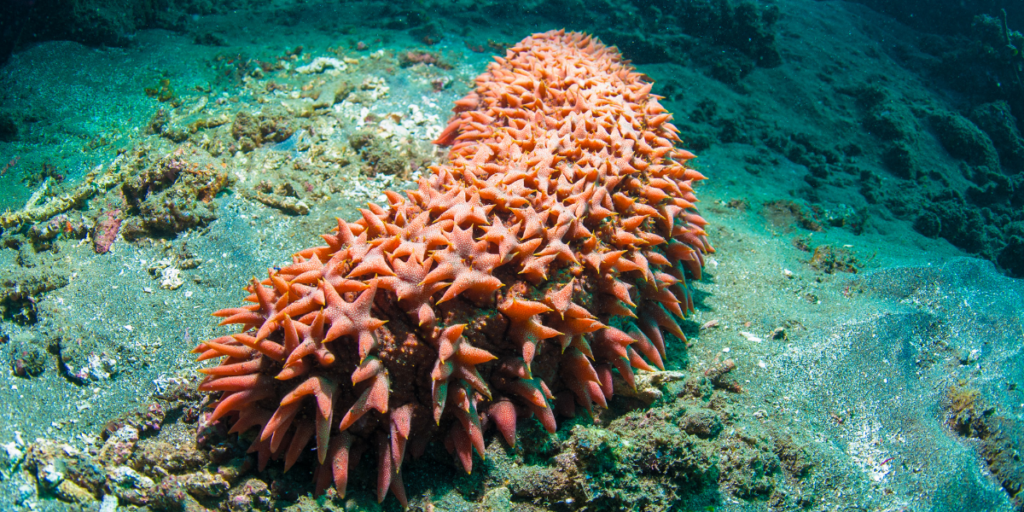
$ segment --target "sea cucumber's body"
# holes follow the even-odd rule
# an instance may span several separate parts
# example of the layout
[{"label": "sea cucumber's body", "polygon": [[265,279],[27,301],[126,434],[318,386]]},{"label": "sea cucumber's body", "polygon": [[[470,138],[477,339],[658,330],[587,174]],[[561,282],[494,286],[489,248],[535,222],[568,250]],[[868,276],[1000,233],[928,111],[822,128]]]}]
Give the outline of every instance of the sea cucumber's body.
[{"label": "sea cucumber's body", "polygon": [[224,357],[219,366],[208,368],[201,389],[222,393],[208,421],[230,418],[231,432],[259,431],[253,444],[262,469],[268,459],[283,457],[287,469],[314,444],[318,461],[317,486],[320,491],[334,484],[343,496],[350,463],[366,450],[377,458],[379,499],[390,489],[406,503],[400,470],[407,446],[417,455],[437,432],[469,472],[473,453],[484,454],[483,432],[492,424],[513,445],[517,420],[533,414],[550,433],[556,429],[554,409],[571,415],[576,405],[605,407],[615,377],[633,383],[633,370],[663,367],[665,332],[684,338],[676,321],[694,308],[685,275],[699,278],[709,246],[691,184],[704,178],[684,163],[694,155],[675,147],[678,132],[642,77],[620,61],[619,53],[582,34],[549,32],[524,39],[478,78],[476,91],[456,103],[456,116],[436,142],[451,146],[448,164],[436,168],[404,197],[388,192],[388,206],[368,205],[357,222],[340,221],[336,231],[324,236],[327,246],[298,251],[292,264],[249,286],[251,305],[218,311],[223,324],[241,324],[241,333],[206,341],[196,348],[202,359]]}]

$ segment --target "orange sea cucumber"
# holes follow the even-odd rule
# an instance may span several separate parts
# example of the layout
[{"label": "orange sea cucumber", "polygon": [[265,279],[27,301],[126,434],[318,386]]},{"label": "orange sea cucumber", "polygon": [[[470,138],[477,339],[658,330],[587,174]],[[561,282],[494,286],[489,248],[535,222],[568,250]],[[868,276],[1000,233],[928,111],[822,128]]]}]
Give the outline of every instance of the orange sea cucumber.
[{"label": "orange sea cucumber", "polygon": [[694,155],[677,147],[678,133],[647,80],[622,61],[618,52],[587,35],[560,31],[533,35],[508,50],[479,77],[474,92],[456,102],[455,116],[436,142],[451,146],[448,164],[437,167],[407,195],[387,192],[388,206],[368,205],[356,222],[338,221],[338,229],[323,237],[327,245],[296,252],[293,263],[249,284],[249,305],[218,311],[222,324],[239,324],[241,333],[205,341],[196,348],[201,360],[221,357],[220,365],[202,370],[207,376],[200,389],[221,393],[206,421],[229,420],[232,432],[257,431],[252,447],[262,469],[270,459],[283,458],[287,470],[315,444],[318,492],[333,485],[344,496],[350,465],[366,450],[377,455],[379,500],[391,490],[404,505],[407,501],[400,471],[407,448],[416,456],[437,433],[469,473],[475,452],[484,457],[484,432],[492,424],[510,445],[515,443],[516,422],[532,415],[551,433],[556,429],[555,413],[606,406],[615,377],[633,385],[634,371],[663,367],[666,334],[685,339],[676,320],[694,309],[687,276],[699,279],[709,245],[691,184],[705,178],[685,164]]}]

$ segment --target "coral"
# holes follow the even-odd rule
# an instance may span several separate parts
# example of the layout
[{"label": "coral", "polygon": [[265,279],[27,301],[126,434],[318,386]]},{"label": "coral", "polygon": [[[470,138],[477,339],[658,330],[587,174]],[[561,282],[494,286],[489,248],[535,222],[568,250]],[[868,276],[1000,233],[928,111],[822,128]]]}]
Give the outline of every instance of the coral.
[{"label": "coral", "polygon": [[489,66],[472,93],[456,102],[454,117],[435,143],[451,146],[448,165],[433,168],[406,197],[387,191],[388,207],[369,204],[355,223],[338,220],[337,230],[323,237],[328,245],[298,251],[289,266],[271,270],[267,279],[250,281],[246,306],[218,310],[222,325],[239,324],[242,332],[205,341],[194,349],[201,360],[223,358],[218,366],[207,368],[200,390],[219,393],[205,424],[229,423],[231,433],[257,432],[251,446],[261,471],[271,459],[283,459],[286,472],[315,445],[317,490],[333,486],[344,497],[350,467],[370,447],[378,462],[378,500],[391,491],[403,505],[406,501],[401,469],[407,450],[416,457],[437,434],[468,474],[473,468],[473,452],[485,456],[483,432],[492,426],[513,446],[518,422],[533,415],[552,434],[556,429],[555,410],[572,415],[577,404],[588,412],[607,406],[616,378],[634,387],[634,370],[663,368],[666,341],[686,339],[677,321],[694,309],[687,276],[699,279],[709,245],[691,185],[705,177],[684,165],[694,155],[676,147],[677,131],[648,82],[622,62],[618,52],[583,34],[551,32],[526,38]]},{"label": "coral", "polygon": [[107,253],[118,235],[122,221],[120,209],[114,209],[102,213],[97,217],[92,234],[94,251],[99,254],[103,254]]}]

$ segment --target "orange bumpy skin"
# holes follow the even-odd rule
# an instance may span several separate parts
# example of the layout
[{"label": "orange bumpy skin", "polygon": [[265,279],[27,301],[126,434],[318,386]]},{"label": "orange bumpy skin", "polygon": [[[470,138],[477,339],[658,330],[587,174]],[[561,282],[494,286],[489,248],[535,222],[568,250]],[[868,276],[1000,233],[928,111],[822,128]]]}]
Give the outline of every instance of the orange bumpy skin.
[{"label": "orange bumpy skin", "polygon": [[664,367],[666,333],[685,339],[677,321],[694,309],[686,276],[699,279],[705,256],[711,252],[691,184],[705,177],[684,165],[694,155],[675,146],[678,132],[643,76],[633,71],[615,50],[586,35],[559,31],[529,36],[489,66],[472,93],[456,102],[455,115],[436,143],[450,145],[449,164],[436,168],[404,197],[389,191],[387,207],[369,204],[356,222],[339,221],[337,230],[323,237],[327,245],[297,252],[294,263],[248,285],[250,305],[218,311],[223,324],[239,324],[241,333],[208,340],[195,348],[201,360],[221,357],[220,365],[202,370],[207,376],[199,389],[220,394],[206,421],[228,421],[232,432],[253,431],[261,470],[269,459],[283,458],[286,471],[313,445],[319,465],[316,478],[318,493],[333,485],[344,496],[349,469],[367,449],[377,455],[379,500],[391,490],[403,504],[407,502],[400,471],[407,447],[415,457],[437,433],[465,470],[471,471],[474,453],[485,456],[483,432],[493,425],[509,444],[515,444],[516,423],[532,415],[550,432],[556,431],[555,411],[572,415],[576,407],[606,407],[616,377],[633,386],[634,371]]}]

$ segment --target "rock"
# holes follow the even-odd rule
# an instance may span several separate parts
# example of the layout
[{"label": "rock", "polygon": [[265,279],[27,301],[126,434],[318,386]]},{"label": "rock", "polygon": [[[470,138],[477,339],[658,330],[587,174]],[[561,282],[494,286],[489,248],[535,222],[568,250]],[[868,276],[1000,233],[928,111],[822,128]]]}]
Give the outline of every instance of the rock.
[{"label": "rock", "polygon": [[681,429],[685,432],[703,439],[707,439],[716,436],[722,431],[723,427],[721,420],[715,412],[705,409],[688,409],[678,423]]},{"label": "rock", "polygon": [[340,71],[343,71],[347,69],[346,63],[336,58],[322,57],[317,57],[309,64],[296,68],[296,72],[303,74],[314,74],[323,72],[328,69]]},{"label": "rock", "polygon": [[18,435],[16,440],[5,444],[0,445],[0,481],[10,478],[22,463],[25,459],[25,452],[21,449],[25,446],[20,442],[20,435]]},{"label": "rock", "polygon": [[483,498],[481,507],[477,510],[484,512],[495,511],[493,512],[512,510],[514,507],[511,500],[512,495],[508,487],[502,486],[488,492]]},{"label": "rock", "polygon": [[1008,103],[1002,100],[980,105],[971,112],[971,118],[990,138],[1000,156],[1001,162],[1004,167],[1020,170],[1024,170],[1024,139],[1017,127],[1017,121]]},{"label": "rock", "polygon": [[16,140],[18,135],[18,125],[13,115],[8,112],[0,112],[0,141],[9,142]]},{"label": "rock", "polygon": [[37,477],[39,484],[45,488],[50,489],[56,488],[65,479],[63,460],[56,458],[39,468],[38,467]]},{"label": "rock", "polygon": [[251,457],[239,457],[231,460],[218,468],[217,471],[228,483],[232,484],[251,469],[253,464]]},{"label": "rock", "polygon": [[163,471],[171,473],[181,473],[198,470],[208,463],[208,459],[204,453],[196,449],[195,443],[171,443],[156,439],[149,439],[139,442],[132,460],[132,466],[139,471],[151,474]]},{"label": "rock", "polygon": [[139,430],[130,425],[124,425],[110,436],[106,441],[100,450],[99,457],[100,461],[105,465],[118,465],[123,464],[130,458],[139,439]]},{"label": "rock", "polygon": [[133,469],[127,466],[118,466],[108,473],[108,478],[117,488],[124,489],[147,489],[152,487],[156,484],[152,479],[139,473]]},{"label": "rock", "polygon": [[29,378],[41,375],[46,370],[48,355],[41,342],[35,334],[29,331],[16,334],[11,340],[10,357],[10,364],[12,372],[18,377]]},{"label": "rock", "polygon": [[229,483],[219,474],[215,473],[209,473],[205,471],[198,471],[200,472],[191,473],[176,477],[182,487],[190,494],[198,499],[220,498],[226,495],[230,487]]},{"label": "rock", "polygon": [[112,494],[107,494],[103,496],[103,498],[99,512],[116,512],[119,504],[118,500],[116,496]]},{"label": "rock", "polygon": [[85,505],[90,504],[96,501],[95,497],[86,489],[71,481],[65,479],[53,490],[58,499],[70,503],[81,505]]},{"label": "rock", "polygon": [[624,381],[617,379],[613,382],[615,395],[621,395],[636,398],[649,405],[661,398],[664,395],[660,387],[673,382],[685,380],[686,376],[685,372],[671,371],[656,371],[652,372],[637,372],[635,376],[636,390],[631,389]]},{"label": "rock", "polygon": [[229,494],[229,498],[225,504],[228,511],[233,512],[248,512],[252,510],[268,510],[271,502],[271,493],[266,483],[256,478],[249,478],[240,485],[232,489]]},{"label": "rock", "polygon": [[939,141],[952,157],[960,159],[972,165],[979,166],[985,165],[992,170],[1000,170],[999,156],[992,141],[988,135],[969,120],[957,114],[949,112],[935,112],[930,115],[929,121]]},{"label": "rock", "polygon": [[175,290],[181,287],[184,283],[180,276],[180,269],[173,267],[166,267],[161,272],[161,279],[160,286],[162,289]]}]

